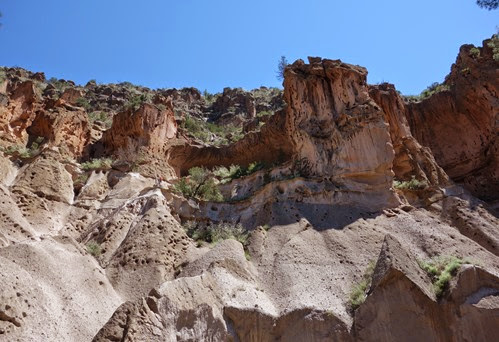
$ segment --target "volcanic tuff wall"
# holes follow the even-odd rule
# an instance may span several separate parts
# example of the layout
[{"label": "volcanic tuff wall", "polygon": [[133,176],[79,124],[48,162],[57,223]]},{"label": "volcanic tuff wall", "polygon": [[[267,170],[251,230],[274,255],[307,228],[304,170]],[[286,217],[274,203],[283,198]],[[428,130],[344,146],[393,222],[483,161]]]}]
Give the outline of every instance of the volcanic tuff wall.
[{"label": "volcanic tuff wall", "polygon": [[[416,103],[406,103],[391,84],[366,85],[366,69],[333,60],[310,58],[308,64],[300,60],[285,69],[284,95],[285,107],[266,120],[264,125],[234,144],[218,147],[201,145],[190,140],[173,114],[179,111],[198,115],[204,102],[196,90],[146,92],[152,101],[118,111],[117,103],[138,90],[90,84],[83,89],[73,86],[59,92],[53,87],[41,91],[42,75],[13,71],[0,86],[0,146],[12,146],[0,155],[0,341],[174,341],[210,340],[223,341],[401,341],[493,340],[498,333],[499,221],[493,206],[474,197],[454,182],[460,182],[475,195],[487,200],[497,199],[497,64],[486,41],[478,56],[464,45],[446,81],[449,89]],[[189,200],[172,191],[172,184],[192,166],[245,165],[255,161],[267,162],[272,167],[219,186],[231,201],[209,202]],[[251,234],[245,246],[231,238],[213,245],[193,241],[180,225],[188,221],[202,222],[239,221]],[[430,276],[420,267],[420,262],[443,254],[469,260],[467,265],[461,266],[441,295],[435,293]],[[249,95],[240,90],[225,90],[214,107],[238,106],[242,118],[220,115],[222,121],[254,120],[255,92]],[[116,111],[110,129],[88,120],[79,95],[97,101],[99,108]],[[369,264],[375,265],[364,303],[355,309],[348,300],[351,292],[364,278]],[[90,158],[114,155],[120,158],[111,168],[101,167],[85,172],[81,162]],[[420,189],[394,189],[393,180],[410,181],[413,177],[428,186]],[[36,139],[41,153],[25,156],[11,149],[16,144],[31,147]],[[157,186],[159,174],[169,180]]]}]

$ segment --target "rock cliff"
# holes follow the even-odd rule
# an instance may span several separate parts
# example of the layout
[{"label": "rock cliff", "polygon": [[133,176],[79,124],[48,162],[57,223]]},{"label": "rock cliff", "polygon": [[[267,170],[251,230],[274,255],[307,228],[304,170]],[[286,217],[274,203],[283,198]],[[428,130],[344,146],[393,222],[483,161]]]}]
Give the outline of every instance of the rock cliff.
[{"label": "rock cliff", "polygon": [[[499,195],[498,154],[497,140],[498,134],[498,123],[497,119],[499,104],[498,96],[499,90],[497,61],[493,57],[493,51],[489,46],[490,40],[485,40],[483,47],[475,48],[471,45],[465,45],[461,47],[458,57],[444,83],[448,89],[437,93],[427,99],[417,103],[408,104],[406,115],[413,135],[422,145],[430,148],[437,162],[455,182],[461,183],[477,197],[488,200],[497,200]],[[471,53],[472,48],[479,52]]]},{"label": "rock cliff", "polygon": [[42,73],[3,68],[0,95],[0,341],[374,341],[492,341],[499,332],[499,221],[494,202],[497,198],[498,104],[497,63],[486,40],[481,48],[464,45],[443,86],[429,98],[407,101],[392,84],[367,85],[367,69],[335,60],[310,57],[307,63],[299,59],[285,69],[284,91],[262,88],[249,91],[225,88],[222,94],[202,94],[194,88],[153,90],[128,84],[102,85],[90,81],[84,88],[66,80],[47,81]]}]

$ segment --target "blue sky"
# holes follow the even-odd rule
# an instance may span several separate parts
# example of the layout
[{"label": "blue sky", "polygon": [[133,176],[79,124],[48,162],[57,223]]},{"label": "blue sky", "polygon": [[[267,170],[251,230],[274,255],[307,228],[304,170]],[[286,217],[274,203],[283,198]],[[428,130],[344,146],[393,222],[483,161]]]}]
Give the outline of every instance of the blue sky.
[{"label": "blue sky", "polygon": [[83,85],[91,78],[103,83],[127,81],[153,88],[192,86],[218,93],[226,86],[250,89],[262,86],[281,86],[275,75],[278,59],[282,54],[291,62],[309,56],[321,56],[367,67],[369,72],[368,81],[374,83],[385,81],[393,83],[405,94],[416,94],[433,82],[443,80],[455,59],[460,45],[467,43],[478,44],[496,32],[499,12],[480,9],[473,0],[422,0],[418,1],[382,0],[335,1],[331,0],[286,1],[280,0],[253,1],[191,0],[170,1],[166,0],[87,0],[83,1],[53,0],[0,0],[0,10],[3,14],[0,32],[0,65],[22,67],[35,71],[44,71],[48,77],[70,79]]}]

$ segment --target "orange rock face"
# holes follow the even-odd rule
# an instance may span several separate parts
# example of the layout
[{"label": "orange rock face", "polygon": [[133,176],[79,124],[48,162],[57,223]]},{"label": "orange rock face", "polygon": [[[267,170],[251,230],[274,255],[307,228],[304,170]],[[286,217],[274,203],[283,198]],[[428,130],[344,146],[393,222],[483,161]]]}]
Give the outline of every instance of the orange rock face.
[{"label": "orange rock face", "polygon": [[80,156],[84,148],[88,143],[90,139],[90,130],[88,118],[86,113],[74,107],[67,107],[61,106],[46,110],[42,110],[37,112],[31,126],[26,130],[30,135],[44,137],[49,145],[59,146],[67,148],[70,153],[75,156]]},{"label": "orange rock face", "polygon": [[113,119],[112,127],[103,135],[102,140],[106,148],[113,151],[122,148],[126,148],[132,144],[139,146],[145,146],[148,152],[164,155],[169,145],[169,141],[175,137],[177,132],[177,126],[174,118],[171,100],[163,111],[154,106],[149,104],[144,104],[137,110],[127,110],[116,115]]},{"label": "orange rock face", "polygon": [[367,71],[363,68],[335,61],[310,58],[310,65],[298,60],[286,70],[284,98],[288,105],[283,111],[278,113],[257,133],[251,133],[236,144],[221,148],[209,147],[195,147],[187,145],[174,147],[170,155],[170,162],[182,175],[192,166],[211,166],[232,164],[247,165],[254,161],[261,161],[270,164],[291,160],[298,165],[302,174],[309,176],[335,176],[338,181],[355,183],[359,186],[380,186],[386,189],[390,188],[393,175],[391,170],[394,154],[387,125],[382,111],[369,95],[366,80]]},{"label": "orange rock face", "polygon": [[472,45],[465,45],[461,48],[458,58],[445,82],[449,89],[435,94],[429,98],[420,102],[407,105],[407,118],[413,135],[422,145],[430,148],[437,162],[453,180],[462,183],[474,194],[484,199],[492,200],[499,198],[499,150],[498,146],[499,84],[499,75],[498,62],[494,60],[492,50],[485,41],[478,54],[471,54]]},{"label": "orange rock face", "polygon": [[364,68],[350,65],[337,61],[309,58],[310,64],[306,64],[300,60],[287,69],[285,75],[285,100],[288,105],[286,109],[286,127],[294,152],[293,158],[303,165],[302,170],[308,175],[335,176],[355,182],[375,185],[391,183],[392,175],[391,168],[394,155],[387,126],[381,110],[369,96],[366,80],[367,72]]},{"label": "orange rock face", "polygon": [[2,139],[17,144],[26,144],[28,137],[26,130],[26,128],[30,126],[35,116],[35,112],[37,108],[37,102],[38,98],[32,81],[26,81],[19,84],[13,85],[8,98],[8,103],[6,107],[0,107],[0,135]]},{"label": "orange rock face", "polygon": [[11,91],[7,94],[7,106],[0,108],[0,115],[1,139],[16,145],[29,145],[37,137],[43,137],[45,146],[60,146],[66,148],[67,152],[74,156],[79,156],[89,141],[90,132],[87,114],[78,108],[66,105],[61,101],[46,100],[44,103],[36,89],[33,81],[25,81],[12,84],[6,89]]},{"label": "orange rock face", "polygon": [[429,149],[422,147],[416,139],[411,134],[406,118],[406,108],[402,99],[396,91],[393,85],[387,83],[377,86],[371,86],[369,90],[371,96],[383,110],[385,119],[389,126],[391,140],[395,153],[395,158],[393,164],[393,171],[397,179],[402,180],[410,180],[412,176],[419,180],[425,180],[428,184],[437,185],[445,185],[449,183],[448,176],[440,167],[435,160]]}]

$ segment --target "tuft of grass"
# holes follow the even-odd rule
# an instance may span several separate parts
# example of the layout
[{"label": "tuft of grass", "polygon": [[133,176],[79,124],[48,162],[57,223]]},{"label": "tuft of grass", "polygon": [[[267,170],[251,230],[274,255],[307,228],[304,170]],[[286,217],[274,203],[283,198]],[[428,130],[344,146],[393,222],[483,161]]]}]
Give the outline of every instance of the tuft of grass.
[{"label": "tuft of grass", "polygon": [[434,291],[437,297],[440,298],[444,293],[447,289],[452,278],[455,276],[461,265],[471,263],[466,260],[461,259],[454,256],[439,256],[431,259],[427,261],[418,261],[419,265],[429,276],[432,279]]},{"label": "tuft of grass", "polygon": [[113,162],[111,158],[102,158],[98,159],[93,159],[89,161],[82,163],[81,162],[81,167],[83,170],[87,170],[104,169],[110,169]]},{"label": "tuft of grass", "polygon": [[86,247],[87,247],[87,249],[88,253],[95,257],[97,257],[101,255],[101,246],[95,242],[89,242]]},{"label": "tuft of grass", "polygon": [[414,176],[411,177],[413,178],[409,181],[402,181],[394,180],[393,183],[393,188],[401,190],[422,190],[427,188],[429,184],[425,181],[416,180]]},{"label": "tuft of grass", "polygon": [[375,261],[371,260],[368,265],[359,283],[355,284],[352,289],[349,296],[349,303],[352,310],[356,310],[365,300],[367,297],[366,293],[371,283],[375,267]]}]

